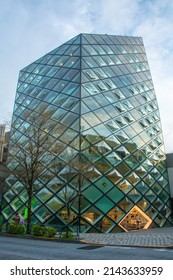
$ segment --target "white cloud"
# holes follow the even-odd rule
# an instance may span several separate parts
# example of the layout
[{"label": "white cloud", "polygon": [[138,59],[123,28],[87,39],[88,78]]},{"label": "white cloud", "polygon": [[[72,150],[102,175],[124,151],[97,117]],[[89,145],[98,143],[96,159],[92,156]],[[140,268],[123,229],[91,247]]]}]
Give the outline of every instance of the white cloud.
[{"label": "white cloud", "polygon": [[134,34],[139,35],[143,37],[146,49],[154,84],[159,105],[166,150],[167,152],[173,152],[173,127],[172,118],[173,116],[171,100],[172,100],[173,78],[173,73],[172,69],[173,61],[173,51],[172,53],[173,43],[172,31],[173,27],[173,3],[169,1],[165,0],[166,1],[148,1],[146,8],[147,12],[145,17],[138,25],[133,32]]},{"label": "white cloud", "polygon": [[28,1],[18,0],[1,0],[0,19],[0,34],[1,42],[0,63],[1,71],[0,82],[1,86],[0,99],[0,121],[1,123],[9,111],[12,111],[16,87],[19,70],[36,59],[79,33],[95,33],[142,36],[144,41],[159,104],[167,151],[173,151],[173,126],[172,122],[173,116],[172,104],[173,72],[172,68],[173,62],[173,38],[172,34],[173,26],[173,1],[163,0],[106,0],[75,0],[71,1],[67,0],[60,1],[54,0],[32,0]]},{"label": "white cloud", "polygon": [[138,17],[137,15],[140,13],[139,4],[139,0],[120,0],[122,1],[116,0],[101,0],[99,1],[95,1],[95,6],[97,3],[97,9],[96,7],[94,8],[98,10],[98,15],[94,20],[94,31],[97,33],[101,33],[121,35],[128,35],[129,33],[135,25]]}]

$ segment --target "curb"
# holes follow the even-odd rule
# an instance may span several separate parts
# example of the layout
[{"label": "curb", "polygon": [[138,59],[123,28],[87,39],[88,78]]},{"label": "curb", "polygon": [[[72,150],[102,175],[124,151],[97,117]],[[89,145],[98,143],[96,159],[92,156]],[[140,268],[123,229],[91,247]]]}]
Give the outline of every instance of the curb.
[{"label": "curb", "polygon": [[131,244],[133,245],[119,244],[113,244],[98,242],[91,242],[84,240],[80,240],[81,242],[85,244],[96,245],[110,246],[115,247],[113,246],[118,247],[127,247],[131,248],[129,247],[142,248],[147,248],[156,249],[154,248],[163,249],[173,249],[173,245],[157,245],[159,246],[155,245],[139,245]]},{"label": "curb", "polygon": [[33,236],[29,236],[25,235],[27,236],[12,234],[4,233],[0,233],[0,236],[11,237],[15,238],[28,239],[34,240],[49,241],[53,242],[66,243],[72,243],[81,244],[81,241],[79,240],[68,240],[56,238],[49,238],[39,237]]}]

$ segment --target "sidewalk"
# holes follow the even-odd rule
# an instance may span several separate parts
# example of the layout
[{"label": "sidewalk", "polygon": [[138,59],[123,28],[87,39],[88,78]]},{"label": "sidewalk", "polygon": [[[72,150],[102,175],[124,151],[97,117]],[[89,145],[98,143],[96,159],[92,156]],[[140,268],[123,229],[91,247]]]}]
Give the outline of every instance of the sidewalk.
[{"label": "sidewalk", "polygon": [[79,240],[63,240],[57,237],[55,239],[39,237],[34,236],[20,235],[4,233],[1,233],[0,236],[8,236],[16,238],[23,238],[40,240],[44,240],[56,242],[73,243],[81,243],[99,245],[116,246],[135,247],[158,248],[164,248],[173,249],[173,227],[168,228],[158,228],[146,230],[139,230],[133,231],[126,233],[127,232],[117,233],[79,233]]},{"label": "sidewalk", "polygon": [[107,233],[109,234],[102,233],[96,234],[98,233],[80,233],[80,240],[85,243],[110,245],[119,246],[147,247],[158,248],[168,248],[173,249],[173,227],[169,228],[160,228],[145,230],[132,231],[127,233],[126,232],[120,233]]}]

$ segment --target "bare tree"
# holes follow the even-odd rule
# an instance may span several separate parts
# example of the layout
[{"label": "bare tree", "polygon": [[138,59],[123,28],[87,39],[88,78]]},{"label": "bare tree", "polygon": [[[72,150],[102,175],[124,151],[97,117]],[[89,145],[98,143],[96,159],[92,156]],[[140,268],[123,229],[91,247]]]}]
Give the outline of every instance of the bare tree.
[{"label": "bare tree", "polygon": [[6,165],[7,164],[5,164],[1,162],[0,163],[0,215],[1,213],[1,208],[3,197],[4,193],[5,194],[9,187],[7,183],[6,182],[6,178],[9,176],[10,172],[10,171]]},{"label": "bare tree", "polygon": [[7,158],[8,143],[8,139],[9,133],[4,131],[6,130],[6,125],[5,123],[2,125],[0,125],[0,213],[1,211],[1,206],[4,193],[7,191],[8,187],[6,180],[10,173],[10,171],[7,166],[6,164]]},{"label": "bare tree", "polygon": [[[60,193],[61,191],[61,196],[65,203],[65,210],[64,219],[66,223],[66,238],[70,237],[69,236],[70,230],[71,221],[72,223],[75,218],[76,214],[72,211],[73,204],[78,200],[78,214],[77,229],[77,233],[78,235],[80,231],[81,209],[82,187],[86,180],[94,178],[95,174],[95,169],[93,165],[88,161],[87,161],[85,157],[80,154],[80,152],[75,151],[73,148],[67,147],[64,152],[64,161],[66,162],[64,168],[60,169],[59,165],[57,165],[57,163],[56,159],[52,162],[52,166],[55,174],[61,174],[61,176],[64,180],[63,179]],[[72,178],[76,175],[75,183],[76,187],[75,188],[70,185]]]},{"label": "bare tree", "polygon": [[5,129],[6,133],[8,131],[10,131],[12,118],[12,113],[10,112],[9,111],[4,121]]},{"label": "bare tree", "polygon": [[[30,122],[24,122],[21,133],[17,132],[14,128],[12,133],[10,141],[10,147],[8,159],[8,165],[13,175],[18,178],[19,181],[22,182],[26,189],[28,197],[27,205],[28,209],[27,222],[27,233],[31,233],[31,222],[32,210],[31,206],[33,194],[37,189],[35,182],[37,178],[43,175],[44,165],[44,156],[46,152],[49,145],[49,137],[47,133],[49,128],[47,124],[49,118],[49,114],[44,114],[39,119],[33,118],[35,117],[30,118]],[[20,138],[17,136],[20,135]]]}]

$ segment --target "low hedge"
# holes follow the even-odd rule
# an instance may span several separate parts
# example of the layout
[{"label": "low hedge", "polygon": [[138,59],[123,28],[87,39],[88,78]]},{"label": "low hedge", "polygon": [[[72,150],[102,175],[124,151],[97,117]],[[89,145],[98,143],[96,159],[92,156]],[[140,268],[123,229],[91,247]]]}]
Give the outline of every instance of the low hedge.
[{"label": "low hedge", "polygon": [[32,234],[36,236],[40,236],[49,237],[55,237],[56,233],[56,229],[51,227],[46,227],[39,225],[34,225],[32,228]]},{"label": "low hedge", "polygon": [[[51,227],[46,227],[39,225],[33,225],[32,228],[32,234],[36,236],[50,237],[51,238],[55,237],[56,233],[56,229]],[[26,227],[23,225],[13,223],[9,225],[8,230],[7,232],[11,234],[25,234],[26,232]],[[0,225],[0,232],[2,229],[2,225]]]},{"label": "low hedge", "polygon": [[0,223],[0,233],[2,230],[2,225]]},{"label": "low hedge", "polygon": [[25,234],[26,230],[26,227],[24,225],[16,224],[10,224],[8,228],[8,233],[13,234]]},{"label": "low hedge", "polygon": [[75,238],[72,232],[67,232],[69,233],[63,232],[61,238],[64,240],[74,240]]},{"label": "low hedge", "polygon": [[49,237],[55,237],[56,233],[57,232],[55,228],[50,227],[46,227],[46,236]]},{"label": "low hedge", "polygon": [[36,236],[44,236],[45,234],[45,227],[38,225],[33,225],[32,228],[32,234]]}]

